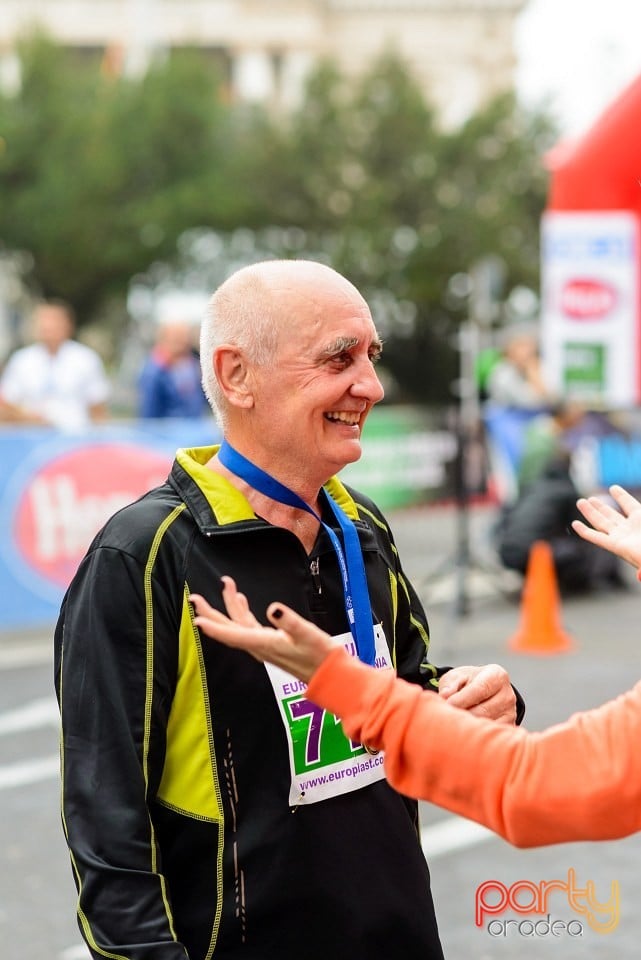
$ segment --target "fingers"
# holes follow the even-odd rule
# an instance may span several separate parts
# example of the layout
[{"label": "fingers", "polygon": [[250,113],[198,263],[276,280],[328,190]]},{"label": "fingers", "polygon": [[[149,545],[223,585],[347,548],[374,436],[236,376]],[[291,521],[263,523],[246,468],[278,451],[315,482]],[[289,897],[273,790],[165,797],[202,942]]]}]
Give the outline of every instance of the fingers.
[{"label": "fingers", "polygon": [[619,485],[612,485],[609,489],[611,495],[620,508],[624,515],[629,516],[634,510],[641,509],[641,503],[625,489]]},{"label": "fingers", "polygon": [[611,485],[609,492],[617,508],[596,497],[582,498],[577,501],[577,507],[587,523],[578,520],[572,521],[572,528],[581,538],[618,556],[637,568],[641,567],[641,503],[621,486]]},{"label": "fingers", "polygon": [[226,643],[230,643],[230,637],[232,640],[239,628],[230,618],[212,606],[201,596],[197,594],[191,594],[189,600],[193,604],[196,615],[194,619],[195,624],[207,635],[215,639],[219,639]]},{"label": "fingers", "polygon": [[212,606],[199,594],[191,594],[189,598],[193,605],[196,613],[195,624],[207,635],[231,646],[242,646],[241,637],[246,635],[253,629],[260,628],[260,624],[250,611],[246,597],[237,590],[234,580],[230,577],[222,577],[223,598],[227,612],[227,616],[221,611]]},{"label": "fingers", "polygon": [[516,720],[516,698],[506,700],[501,697],[494,697],[482,703],[468,709],[468,713],[481,718],[490,719],[496,722],[510,725],[514,725]]},{"label": "fingers", "polygon": [[572,528],[581,538],[598,546],[607,547],[608,543],[608,535],[593,528],[578,520],[573,520],[571,523]]},{"label": "fingers", "polygon": [[235,622],[248,626],[259,626],[259,622],[251,612],[246,596],[242,593],[238,591],[234,579],[228,576],[224,576],[221,578],[223,585],[223,598],[229,617]]},{"label": "fingers", "polygon": [[439,693],[451,704],[476,715],[507,723],[514,723],[516,718],[516,696],[511,684],[506,670],[498,664],[491,664],[481,667],[459,667],[444,674],[439,683]]},{"label": "fingers", "polygon": [[277,629],[280,634],[287,637],[288,641],[287,647],[281,648],[281,656],[276,664],[292,673],[300,679],[307,682],[332,650],[340,644],[324,631],[282,603],[272,603],[267,610],[267,616]]},{"label": "fingers", "polygon": [[212,607],[201,595],[193,594],[189,598],[194,604],[199,616],[203,616],[218,622],[225,622],[229,619],[234,622],[248,626],[258,626],[258,622],[250,610],[246,596],[238,591],[234,579],[225,575],[221,580],[223,587],[222,593],[228,618],[221,612]]},{"label": "fingers", "polygon": [[305,648],[312,648],[316,647],[323,651],[334,646],[331,636],[311,622],[305,619],[283,603],[272,603],[267,610],[267,616],[274,626],[287,632],[297,646]]},{"label": "fingers", "polygon": [[228,616],[213,607],[201,596],[193,593],[190,597],[196,612],[194,623],[207,636],[233,648],[244,650],[261,662],[270,662],[306,682],[336,644],[330,636],[283,604],[271,603],[267,614],[274,627],[263,627],[252,613],[245,595],[238,591],[232,577],[222,577],[223,587],[223,598]]},{"label": "fingers", "polygon": [[[439,683],[439,693],[452,704],[468,709],[491,698],[507,682],[507,673],[502,667],[493,664],[482,667],[459,667],[447,672],[441,679]],[[456,675],[452,679],[451,674]]]},{"label": "fingers", "polygon": [[228,622],[228,618],[221,612],[211,606],[201,595],[195,594],[191,594],[189,598],[195,609],[198,616],[203,618],[210,619],[216,622],[220,622],[224,623]]},{"label": "fingers", "polygon": [[438,688],[439,694],[443,699],[448,699],[458,691],[464,687],[469,680],[469,676],[463,673],[464,668],[461,667],[450,670],[441,676]]},{"label": "fingers", "polygon": [[641,503],[620,485],[612,485],[609,489],[609,493],[619,508],[619,511],[599,497],[581,498],[577,501],[577,507],[586,520],[596,529],[604,532],[608,532],[621,524],[635,511],[641,511]]},{"label": "fingers", "polygon": [[611,506],[597,497],[591,497],[589,498],[582,498],[577,501],[577,507],[586,520],[596,529],[601,531],[606,532],[619,522],[622,518],[620,513]]}]

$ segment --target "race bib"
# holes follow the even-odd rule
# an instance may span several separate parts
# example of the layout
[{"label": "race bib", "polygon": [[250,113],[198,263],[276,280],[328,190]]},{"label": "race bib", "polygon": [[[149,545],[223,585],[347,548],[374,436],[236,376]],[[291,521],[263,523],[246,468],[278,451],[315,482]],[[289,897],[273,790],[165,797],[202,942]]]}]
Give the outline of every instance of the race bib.
[{"label": "race bib", "polygon": [[[340,719],[305,698],[306,684],[276,666],[265,664],[278,703],[288,742],[291,777],[289,800],[291,806],[313,803],[356,790],[384,778],[383,753],[369,753],[362,744],[352,741],[344,734]],[[374,629],[376,645],[375,667],[379,669],[392,668],[390,654],[382,627],[377,624]],[[356,648],[350,632],[336,637],[352,656],[356,656]]]}]

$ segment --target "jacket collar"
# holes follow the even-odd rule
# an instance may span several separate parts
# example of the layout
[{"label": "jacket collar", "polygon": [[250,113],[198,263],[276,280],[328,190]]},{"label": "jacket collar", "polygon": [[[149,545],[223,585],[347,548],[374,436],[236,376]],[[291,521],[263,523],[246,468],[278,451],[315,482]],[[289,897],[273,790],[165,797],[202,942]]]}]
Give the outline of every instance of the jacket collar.
[{"label": "jacket collar", "polygon": [[[245,496],[224,477],[209,469],[206,465],[219,449],[219,445],[203,447],[178,449],[169,480],[179,493],[202,532],[209,533],[224,526],[258,520]],[[325,490],[352,520],[359,520],[356,503],[340,480],[334,476],[323,486]]]}]

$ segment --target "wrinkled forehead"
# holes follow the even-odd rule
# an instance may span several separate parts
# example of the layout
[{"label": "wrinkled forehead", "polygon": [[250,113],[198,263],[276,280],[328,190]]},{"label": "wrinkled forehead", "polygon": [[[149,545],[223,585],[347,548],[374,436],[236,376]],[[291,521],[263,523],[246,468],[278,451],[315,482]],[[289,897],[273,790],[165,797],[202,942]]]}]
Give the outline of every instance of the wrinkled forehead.
[{"label": "wrinkled forehead", "polygon": [[363,349],[368,352],[379,353],[383,347],[366,304],[362,310],[333,308],[326,303],[323,310],[300,310],[294,314],[289,314],[279,326],[278,343],[277,351],[281,355],[297,356],[312,361],[317,361],[350,351]]}]

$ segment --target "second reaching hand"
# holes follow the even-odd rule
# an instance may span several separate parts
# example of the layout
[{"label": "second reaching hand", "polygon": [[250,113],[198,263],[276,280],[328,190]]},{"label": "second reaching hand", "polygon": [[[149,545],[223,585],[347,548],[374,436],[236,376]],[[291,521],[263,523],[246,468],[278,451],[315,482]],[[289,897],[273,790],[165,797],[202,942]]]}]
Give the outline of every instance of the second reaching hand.
[{"label": "second reaching hand", "polygon": [[[332,650],[339,646],[339,642],[283,604],[271,603],[267,610],[267,616],[274,628],[263,627],[250,610],[247,599],[230,576],[222,578],[223,598],[228,616],[213,608],[201,595],[193,594],[189,597],[196,610],[195,624],[208,636],[232,647],[245,650],[261,662],[271,662],[307,683]],[[508,724],[514,724],[516,717],[516,696],[506,671],[496,663],[482,666],[457,666],[448,671],[440,678],[439,691],[441,698],[472,714]],[[285,612],[288,624],[296,625],[296,636],[278,627]]]},{"label": "second reaching hand", "polygon": [[610,495],[620,509],[616,509],[599,497],[580,498],[577,502],[577,507],[587,522],[576,520],[571,523],[574,531],[585,540],[618,556],[637,568],[637,577],[641,572],[641,502],[619,485],[612,485],[609,489]]}]

